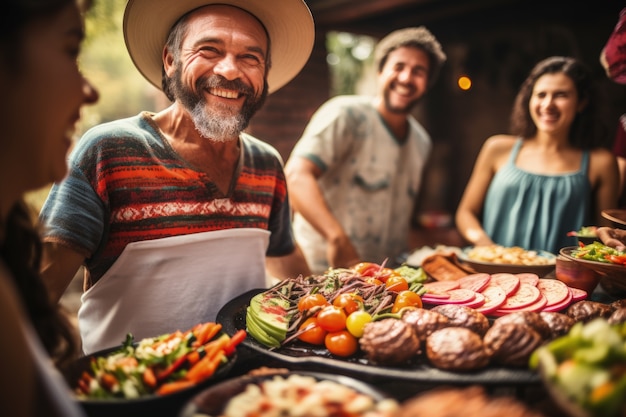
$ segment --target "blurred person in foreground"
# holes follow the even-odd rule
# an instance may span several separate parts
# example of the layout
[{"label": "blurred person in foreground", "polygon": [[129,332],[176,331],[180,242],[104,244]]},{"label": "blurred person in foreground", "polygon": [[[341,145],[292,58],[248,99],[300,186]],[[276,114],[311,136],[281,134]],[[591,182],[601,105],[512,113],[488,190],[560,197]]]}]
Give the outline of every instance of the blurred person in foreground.
[{"label": "blurred person in foreground", "polygon": [[[614,29],[602,50],[600,56],[600,61],[609,79],[619,84],[626,84],[626,8],[623,8],[619,15],[618,21]],[[622,207],[626,206],[626,193],[624,192],[626,180],[626,113],[620,117],[614,142],[613,151],[617,158],[620,174],[620,199],[618,205]],[[596,234],[604,244],[615,248],[621,251],[626,251],[626,230],[618,228],[606,227],[601,227],[596,230]]]},{"label": "blurred person in foreground", "polygon": [[596,93],[590,71],[579,61],[570,57],[552,56],[537,63],[521,86],[515,101],[511,119],[511,135],[493,135],[483,144],[456,213],[456,225],[462,236],[472,245],[498,244],[507,247],[518,246],[528,250],[543,250],[557,254],[562,247],[576,245],[575,238],[566,236],[568,232],[589,224],[607,224],[600,214],[603,209],[615,207],[619,180],[616,159],[606,147],[605,132],[596,111]]},{"label": "blurred person in foreground", "polygon": [[77,60],[84,34],[81,10],[75,0],[5,0],[0,21],[0,84],[3,95],[0,123],[2,127],[0,161],[0,327],[2,331],[2,343],[0,347],[0,415],[16,417],[27,416],[83,416],[82,412],[69,396],[69,389],[53,365],[61,366],[78,355],[78,340],[70,323],[59,306],[51,301],[39,273],[41,242],[32,214],[24,200],[24,193],[63,179],[67,172],[66,157],[71,144],[71,136],[83,105],[94,103],[98,97],[97,92],[80,73]]},{"label": "blurred person in foreground", "polygon": [[[626,8],[623,8],[619,15],[618,21],[601,52],[600,57],[600,62],[605,70],[608,78],[618,84],[626,85]],[[626,112],[620,116],[613,145],[613,152],[617,158],[619,168],[620,176],[619,198],[618,207],[626,207],[626,194],[625,190],[626,182]]]},{"label": "blurred person in foreground", "polygon": [[243,132],[254,113],[261,107],[268,93],[277,90],[296,76],[308,59],[313,46],[314,28],[310,12],[303,0],[284,0],[279,8],[266,0],[134,0],[127,3],[123,25],[128,52],[139,70],[153,85],[161,87],[173,104],[159,113],[147,112],[94,127],[83,136],[70,156],[70,172],[66,180],[53,188],[40,214],[46,228],[43,272],[54,299],[58,300],[81,265],[85,265],[84,290],[77,318],[85,354],[120,344],[130,332],[137,340],[191,327],[199,322],[213,321],[224,304],[248,290],[267,286],[266,270],[279,279],[309,274],[308,267],[292,235],[291,216],[281,157],[273,147]]},{"label": "blurred person in foreground", "polygon": [[411,216],[420,187],[423,171],[432,147],[431,138],[422,125],[411,116],[411,112],[421,100],[435,81],[446,58],[439,42],[426,27],[404,28],[390,33],[377,44],[374,54],[377,76],[377,93],[375,97],[359,96],[341,96],[332,98],[321,106],[314,115],[293,150],[285,168],[294,212],[294,233],[313,272],[321,273],[330,267],[350,267],[362,261],[381,263],[388,257],[392,264],[397,257],[407,250]]}]

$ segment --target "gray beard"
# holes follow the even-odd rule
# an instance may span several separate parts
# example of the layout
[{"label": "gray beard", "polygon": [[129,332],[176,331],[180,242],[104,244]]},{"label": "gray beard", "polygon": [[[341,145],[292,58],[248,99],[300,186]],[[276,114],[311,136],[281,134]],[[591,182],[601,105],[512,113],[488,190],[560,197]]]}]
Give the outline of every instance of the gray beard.
[{"label": "gray beard", "polygon": [[241,132],[245,129],[247,122],[240,113],[233,114],[228,111],[218,113],[212,112],[207,113],[204,106],[207,104],[203,101],[199,101],[190,112],[191,117],[197,130],[201,136],[213,142],[222,143],[236,140]]}]

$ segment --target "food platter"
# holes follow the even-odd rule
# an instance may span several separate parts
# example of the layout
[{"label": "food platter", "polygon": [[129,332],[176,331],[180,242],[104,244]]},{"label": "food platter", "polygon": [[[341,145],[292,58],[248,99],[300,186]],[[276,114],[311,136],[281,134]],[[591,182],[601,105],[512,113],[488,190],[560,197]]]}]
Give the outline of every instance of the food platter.
[{"label": "food platter", "polygon": [[602,216],[607,219],[615,223],[622,225],[626,225],[626,209],[608,209],[601,212]]},{"label": "food platter", "polygon": [[181,417],[193,417],[198,416],[215,417],[223,415],[225,407],[230,399],[244,391],[248,385],[254,384],[258,385],[277,376],[285,378],[295,375],[314,378],[317,381],[328,381],[336,383],[349,388],[359,393],[371,398],[374,402],[379,402],[388,398],[387,396],[370,385],[353,378],[341,375],[316,372],[299,371],[293,372],[277,369],[272,372],[256,375],[246,375],[231,379],[212,386],[204,390],[191,399],[183,409],[179,415]]},{"label": "food platter", "polygon": [[[528,369],[520,369],[491,366],[477,371],[469,372],[454,372],[437,369],[429,364],[426,359],[417,359],[413,362],[400,367],[378,366],[372,365],[363,357],[352,357],[348,359],[335,357],[323,348],[314,348],[303,343],[295,343],[276,349],[269,348],[248,336],[242,344],[252,350],[278,362],[285,366],[312,367],[313,369],[338,372],[370,381],[391,380],[421,383],[479,384],[490,385],[523,385],[538,384],[540,380],[539,374]],[[246,328],[246,309],[252,297],[266,289],[254,289],[235,298],[222,307],[217,316],[217,321],[222,323],[224,331],[229,334],[234,334],[238,330]]]},{"label": "food platter", "polygon": [[537,255],[547,259],[550,263],[542,265],[527,265],[513,264],[497,263],[480,261],[469,258],[468,253],[473,247],[466,247],[458,256],[459,262],[463,268],[471,272],[479,273],[487,273],[491,274],[500,273],[534,273],[541,277],[545,276],[552,272],[555,268],[556,256],[550,252],[542,251],[537,251]]},{"label": "food platter", "polygon": [[[75,399],[89,417],[108,417],[112,416],[119,417],[134,417],[142,415],[175,415],[186,402],[195,395],[210,385],[222,380],[227,377],[237,358],[236,351],[226,363],[220,366],[211,377],[191,387],[166,395],[147,395],[132,399],[96,399]],[[104,357],[119,350],[121,346],[114,347],[83,356],[62,369],[62,374],[69,387],[73,389],[84,371],[89,371],[91,359],[95,357]]]}]

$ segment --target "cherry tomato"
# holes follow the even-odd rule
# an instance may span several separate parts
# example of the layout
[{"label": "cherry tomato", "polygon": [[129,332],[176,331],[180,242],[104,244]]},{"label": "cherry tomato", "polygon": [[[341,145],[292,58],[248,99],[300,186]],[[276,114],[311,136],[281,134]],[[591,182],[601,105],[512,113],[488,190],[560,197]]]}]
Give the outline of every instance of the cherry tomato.
[{"label": "cherry tomato", "polygon": [[385,283],[390,277],[395,276],[400,276],[397,272],[390,268],[382,268],[375,274],[375,278],[376,278]]},{"label": "cherry tomato", "polygon": [[366,277],[365,282],[372,285],[383,285],[383,282],[377,279],[378,278],[370,277]]},{"label": "cherry tomato", "polygon": [[339,356],[345,357],[355,354],[358,348],[358,340],[346,330],[342,330],[335,332],[329,332],[325,338],[325,347],[333,354]]},{"label": "cherry tomato", "polygon": [[302,297],[298,302],[298,310],[301,311],[309,310],[316,306],[324,306],[329,304],[325,297],[319,293],[311,294]]},{"label": "cherry tomato", "polygon": [[386,287],[388,290],[398,292],[408,290],[409,288],[408,281],[407,283],[406,279],[398,275],[394,274],[389,277],[385,282]]},{"label": "cherry tomato", "polygon": [[325,341],[325,337],[328,332],[320,327],[316,317],[310,317],[303,322],[298,329],[302,330],[308,327],[310,328],[299,335],[298,338],[300,340],[307,343],[317,345],[323,345]]},{"label": "cherry tomato", "polygon": [[423,306],[421,298],[418,294],[410,290],[406,290],[402,291],[397,295],[392,308],[392,313],[396,313],[400,311],[403,307],[415,307],[420,308]]},{"label": "cherry tomato", "polygon": [[361,310],[352,313],[347,317],[346,322],[346,327],[349,332],[354,336],[358,338],[362,337],[364,332],[364,328],[366,324],[372,321],[372,316],[365,311]]},{"label": "cherry tomato", "polygon": [[362,307],[363,303],[363,299],[360,295],[352,293],[343,293],[334,299],[332,304],[338,307],[343,308],[347,315],[348,315],[358,310]]},{"label": "cherry tomato", "polygon": [[354,266],[352,269],[360,275],[364,277],[371,277],[375,275],[380,269],[380,265],[370,262],[361,262]]},{"label": "cherry tomato", "polygon": [[317,316],[319,326],[325,330],[329,332],[334,332],[339,331],[345,329],[346,319],[347,317],[345,312],[342,308],[331,305],[329,305],[321,309]]}]

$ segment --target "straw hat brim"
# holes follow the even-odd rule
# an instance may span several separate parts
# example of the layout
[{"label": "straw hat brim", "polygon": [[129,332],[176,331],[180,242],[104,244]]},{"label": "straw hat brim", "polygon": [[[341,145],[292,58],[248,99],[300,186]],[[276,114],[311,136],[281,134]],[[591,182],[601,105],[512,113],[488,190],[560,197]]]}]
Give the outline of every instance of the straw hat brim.
[{"label": "straw hat brim", "polygon": [[269,93],[274,92],[292,80],[301,70],[308,60],[312,50],[315,36],[313,19],[309,9],[303,0],[283,0],[276,2],[266,0],[129,0],[126,7],[123,22],[123,29],[125,41],[131,59],[142,75],[157,88],[161,89],[162,67],[162,51],[170,29],[179,18],[188,12],[200,7],[212,4],[232,5],[245,10],[258,18],[264,25],[269,35],[271,43],[271,58],[272,64],[268,74]]}]

